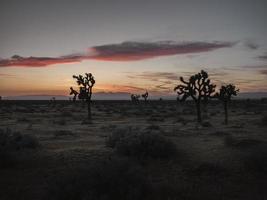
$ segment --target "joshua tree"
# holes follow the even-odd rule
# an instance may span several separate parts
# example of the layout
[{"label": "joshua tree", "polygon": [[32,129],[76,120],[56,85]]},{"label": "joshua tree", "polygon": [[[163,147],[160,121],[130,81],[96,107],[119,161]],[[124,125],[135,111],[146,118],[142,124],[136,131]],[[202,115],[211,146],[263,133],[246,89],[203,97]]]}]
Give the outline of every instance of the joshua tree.
[{"label": "joshua tree", "polygon": [[142,97],[143,99],[144,97],[145,102],[147,102],[148,94],[147,90],[146,93],[145,93],[141,95]]},{"label": "joshua tree", "polygon": [[76,98],[79,93],[71,87],[70,86],[70,91],[71,89],[70,95],[74,95],[72,100],[73,100],[74,103],[76,100]]},{"label": "joshua tree", "polygon": [[131,94],[131,98],[132,102],[137,103],[139,101],[140,95],[135,94]]},{"label": "joshua tree", "polygon": [[[215,91],[215,89],[216,85],[212,84],[211,83],[209,78],[208,80],[208,73],[203,70],[201,70],[201,72],[194,75],[189,78],[189,81],[185,81],[182,76],[181,78],[180,76],[180,81],[183,83],[178,85],[174,88],[174,91],[177,91],[178,96],[177,100],[178,98],[180,101],[184,101],[189,97],[191,97],[194,101],[196,103],[197,115],[198,122],[202,122],[201,111],[201,102],[202,100],[207,101],[210,97],[211,99],[212,95]],[[181,99],[179,97],[182,95]]]},{"label": "joshua tree", "polygon": [[90,73],[85,73],[85,76],[79,75],[78,76],[74,75],[73,76],[74,80],[75,78],[77,83],[80,87],[81,85],[80,90],[79,98],[82,99],[86,99],[88,106],[88,119],[91,120],[91,103],[92,89],[95,83],[95,80],[92,74]]},{"label": "joshua tree", "polygon": [[232,95],[233,96],[236,96],[239,91],[239,89],[237,89],[235,85],[231,84],[227,84],[229,85],[221,86],[221,87],[218,93],[217,92],[215,96],[218,98],[218,99],[222,101],[224,105],[225,117],[225,124],[228,124],[228,104],[231,100]]}]

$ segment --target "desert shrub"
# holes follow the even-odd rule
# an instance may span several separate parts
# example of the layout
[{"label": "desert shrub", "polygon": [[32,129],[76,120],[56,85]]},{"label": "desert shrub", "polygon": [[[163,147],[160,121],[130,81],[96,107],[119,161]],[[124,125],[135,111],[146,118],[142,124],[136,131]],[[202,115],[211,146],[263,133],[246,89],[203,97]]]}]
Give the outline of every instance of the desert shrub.
[{"label": "desert shrub", "polygon": [[162,116],[154,114],[152,115],[147,119],[148,121],[157,122],[164,122],[165,120]]},{"label": "desert shrub", "polygon": [[107,137],[106,144],[107,147],[115,148],[116,145],[118,141],[119,141],[128,134],[129,134],[130,130],[131,129],[126,130],[128,129],[116,129],[116,130],[111,132],[109,136]]},{"label": "desert shrub", "polygon": [[202,121],[202,126],[205,127],[212,127],[212,124],[208,121],[204,121],[203,123]]},{"label": "desert shrub", "polygon": [[30,120],[24,117],[20,117],[17,119],[17,122],[25,123],[24,122],[26,123],[31,121]]},{"label": "desert shrub", "polygon": [[9,129],[3,130],[0,129],[0,149],[6,149],[11,151],[26,148],[37,148],[39,145],[37,138],[33,135],[27,134],[22,134],[19,132],[14,132]]},{"label": "desert shrub", "polygon": [[245,169],[248,171],[261,176],[267,176],[267,153],[266,146],[261,147],[263,148],[255,148],[244,157],[243,162]]},{"label": "desert shrub", "polygon": [[18,132],[13,132],[9,129],[4,130],[0,129],[0,168],[13,166],[16,162],[16,155],[18,150],[26,148],[37,148],[39,145],[37,138],[32,135],[24,135]]},{"label": "desert shrub", "polygon": [[264,115],[261,120],[261,124],[267,126],[267,115]]},{"label": "desert shrub", "polygon": [[213,176],[226,175],[227,171],[226,167],[225,169],[221,164],[218,163],[204,162],[203,163],[199,163],[199,164],[191,168],[193,169],[190,169],[190,167],[187,171],[190,175],[199,176]]},{"label": "desert shrub", "polygon": [[236,138],[230,135],[229,135],[225,137],[224,142],[225,145],[230,147],[234,147],[238,148],[255,146],[261,143],[259,140],[246,138]]},{"label": "desert shrub", "polygon": [[57,139],[57,137],[68,136],[72,136],[72,137],[76,135],[71,131],[69,130],[58,130],[56,131],[55,131],[54,135]]},{"label": "desert shrub", "polygon": [[66,125],[66,119],[64,118],[60,118],[62,119],[54,120],[53,123],[55,124],[60,125],[64,126],[62,125]]},{"label": "desert shrub", "polygon": [[109,160],[103,160],[93,166],[91,166],[86,169],[76,169],[73,173],[65,175],[63,178],[61,177],[52,185],[48,193],[49,198],[45,199],[68,200],[105,200],[109,199],[124,200],[133,200],[144,199],[147,194],[149,184],[146,178],[146,175],[143,169],[138,165],[130,160],[126,158],[119,157],[114,157]]},{"label": "desert shrub", "polygon": [[16,163],[16,158],[13,153],[10,152],[5,149],[0,149],[0,169],[2,168],[6,168],[13,167]]},{"label": "desert shrub", "polygon": [[158,158],[168,158],[172,156],[176,153],[176,149],[175,144],[158,133],[150,132],[146,132],[142,133],[142,132],[137,133],[131,132],[127,134],[120,132],[116,132],[116,134],[113,134],[108,138],[108,142],[109,146],[115,148],[115,150],[118,154],[126,156],[135,157],[139,159],[144,158],[148,158],[148,157],[157,159]]},{"label": "desert shrub", "polygon": [[211,111],[210,116],[216,116],[217,114],[217,112],[212,112]]},{"label": "desert shrub", "polygon": [[153,125],[150,125],[145,129],[150,130],[160,130],[160,127],[157,125],[151,124]]},{"label": "desert shrub", "polygon": [[177,117],[179,118],[176,118],[175,122],[182,123],[184,125],[186,125],[189,121],[190,120],[186,120],[186,119],[182,117]]},{"label": "desert shrub", "polygon": [[229,133],[228,132],[217,130],[219,131],[216,131],[212,133],[211,134],[211,135],[216,136],[229,136]]},{"label": "desert shrub", "polygon": [[72,111],[68,111],[66,110],[61,112],[61,117],[72,117],[73,116],[73,112]]}]

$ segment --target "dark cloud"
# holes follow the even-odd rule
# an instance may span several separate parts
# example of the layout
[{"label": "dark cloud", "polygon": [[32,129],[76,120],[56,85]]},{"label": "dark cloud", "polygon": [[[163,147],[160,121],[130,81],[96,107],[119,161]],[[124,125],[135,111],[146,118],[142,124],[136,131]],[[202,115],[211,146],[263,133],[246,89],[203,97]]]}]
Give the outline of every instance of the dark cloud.
[{"label": "dark cloud", "polygon": [[235,43],[227,42],[186,42],[180,43],[173,41],[160,41],[158,42],[125,42],[117,44],[106,44],[108,45],[95,46],[89,49],[87,53],[83,54],[68,55],[59,57],[22,57],[17,55],[13,56],[9,59],[0,59],[0,67],[18,66],[35,67],[42,67],[56,64],[71,63],[80,62],[84,60],[92,59],[106,61],[134,61],[147,59],[162,56],[182,54],[206,52],[221,48],[232,47]]},{"label": "dark cloud", "polygon": [[259,74],[267,75],[267,69],[263,70],[258,71],[261,73]]},{"label": "dark cloud", "polygon": [[256,65],[254,66],[239,66],[239,69],[243,69],[243,70],[245,69],[254,70],[252,69],[256,70],[267,69],[267,65]]},{"label": "dark cloud", "polygon": [[245,44],[246,47],[252,50],[257,50],[259,47],[259,45],[252,41],[246,41]]},{"label": "dark cloud", "polygon": [[258,56],[258,58],[263,60],[267,60],[267,53],[266,53],[263,55]]},{"label": "dark cloud", "polygon": [[257,71],[263,69],[267,69],[267,65],[246,65],[242,66],[236,66],[226,67],[222,67],[220,68],[226,71],[228,71],[229,74],[230,72],[231,71],[238,71],[243,70],[241,71],[248,70],[253,70]]},{"label": "dark cloud", "polygon": [[235,43],[225,42],[186,42],[180,43],[173,41],[161,41],[157,42],[125,42],[118,44],[112,44],[92,47],[91,50],[97,55],[91,57],[98,60],[115,61],[130,61],[141,60],[156,57],[162,56],[182,54],[195,53],[206,52],[221,48],[228,47],[232,47]]}]

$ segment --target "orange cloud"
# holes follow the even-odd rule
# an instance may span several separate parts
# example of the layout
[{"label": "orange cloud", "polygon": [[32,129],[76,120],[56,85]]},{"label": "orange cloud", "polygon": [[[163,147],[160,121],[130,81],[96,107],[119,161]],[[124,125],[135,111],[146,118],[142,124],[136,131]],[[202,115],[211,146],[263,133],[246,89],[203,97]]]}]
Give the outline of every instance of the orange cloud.
[{"label": "orange cloud", "polygon": [[81,56],[65,56],[57,58],[45,57],[22,57],[17,55],[13,55],[10,59],[4,59],[0,60],[0,66],[4,67],[15,66],[20,66],[37,67],[41,67],[55,64],[72,63],[83,61]]}]

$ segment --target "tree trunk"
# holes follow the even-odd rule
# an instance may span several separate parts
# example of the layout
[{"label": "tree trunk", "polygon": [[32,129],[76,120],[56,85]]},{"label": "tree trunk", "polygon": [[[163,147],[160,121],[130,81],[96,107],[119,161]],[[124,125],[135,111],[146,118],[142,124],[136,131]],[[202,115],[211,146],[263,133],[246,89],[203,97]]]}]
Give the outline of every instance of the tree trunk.
[{"label": "tree trunk", "polygon": [[202,108],[203,113],[202,117],[204,118],[208,118],[208,115],[207,102],[208,104],[207,99],[204,99],[203,104],[203,110]]},{"label": "tree trunk", "polygon": [[91,120],[91,100],[89,98],[87,103],[88,105],[88,119]]},{"label": "tree trunk", "polygon": [[88,119],[90,122],[92,118],[91,115],[91,100],[92,92],[92,88],[89,88],[88,91],[87,101],[88,109]]},{"label": "tree trunk", "polygon": [[198,122],[201,123],[202,121],[201,114],[200,101],[196,101],[197,115]]},{"label": "tree trunk", "polygon": [[227,126],[228,122],[228,104],[227,106],[228,102],[226,101],[224,101],[224,105],[225,117],[225,123]]}]

